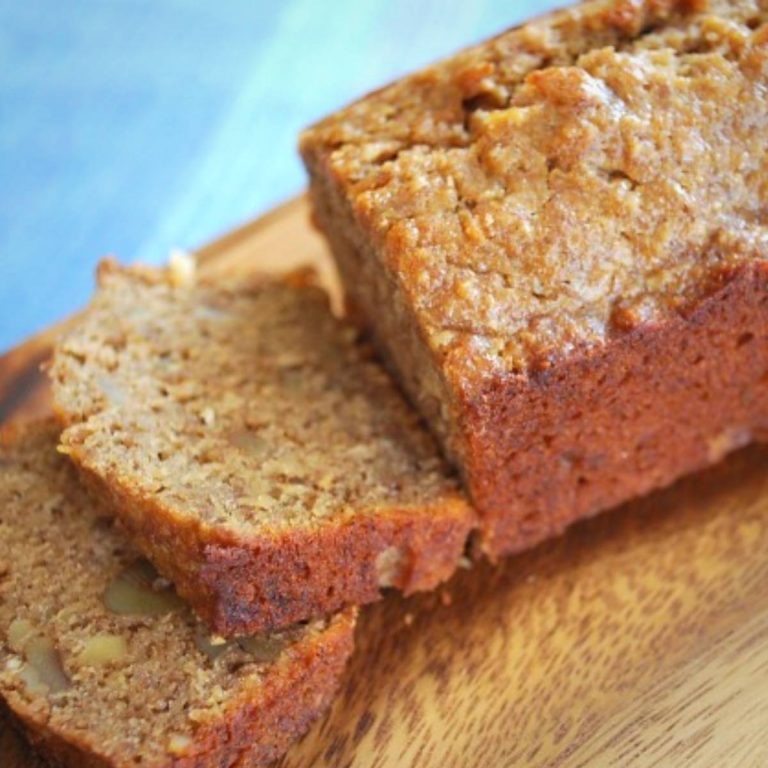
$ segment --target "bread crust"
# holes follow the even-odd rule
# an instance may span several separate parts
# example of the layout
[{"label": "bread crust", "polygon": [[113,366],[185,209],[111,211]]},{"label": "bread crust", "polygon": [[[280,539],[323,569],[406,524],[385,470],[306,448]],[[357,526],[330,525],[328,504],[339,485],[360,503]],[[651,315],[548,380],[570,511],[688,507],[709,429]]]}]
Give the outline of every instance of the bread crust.
[{"label": "bread crust", "polygon": [[471,478],[473,496],[484,511],[483,548],[493,556],[520,551],[564,530],[570,523],[672,483],[681,476],[715,463],[731,451],[768,436],[768,263],[748,264],[726,278],[725,285],[695,307],[689,315],[673,317],[658,325],[639,327],[596,353],[588,351],[552,366],[524,383],[512,379],[497,382],[466,403],[467,476]]},{"label": "bread crust", "polygon": [[[475,523],[465,500],[460,494],[413,508],[390,508],[354,514],[340,525],[282,531],[272,536],[245,538],[228,531],[179,518],[150,495],[139,493],[129,479],[113,474],[104,476],[89,469],[88,462],[74,447],[70,452],[90,490],[116,512],[133,541],[175,585],[177,590],[215,631],[221,635],[250,634],[269,628],[286,626],[306,618],[331,613],[346,606],[364,604],[380,599],[383,587],[395,587],[406,594],[431,589],[452,575]],[[383,552],[393,552],[393,562],[380,561]]]}]

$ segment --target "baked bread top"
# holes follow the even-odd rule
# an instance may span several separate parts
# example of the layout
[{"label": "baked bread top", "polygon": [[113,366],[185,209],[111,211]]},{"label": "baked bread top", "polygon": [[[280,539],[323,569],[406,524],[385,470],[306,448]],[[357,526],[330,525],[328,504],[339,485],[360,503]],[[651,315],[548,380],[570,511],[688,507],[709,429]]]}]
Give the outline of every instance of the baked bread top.
[{"label": "baked bread top", "polygon": [[0,695],[48,754],[77,766],[160,766],[186,764],[230,765],[238,758],[260,764],[275,758],[321,709],[332,694],[352,646],[353,614],[318,620],[269,635],[239,638],[226,644],[214,637],[129,543],[109,513],[85,494],[70,463],[56,451],[58,428],[45,422],[17,434],[5,433],[0,460]]},{"label": "baked bread top", "polygon": [[226,634],[280,626],[377,597],[380,587],[422,588],[450,575],[462,553],[474,516],[431,438],[352,326],[333,318],[325,293],[299,276],[287,281],[264,278],[229,286],[179,279],[178,273],[146,269],[125,269],[106,262],[99,272],[99,290],[75,330],[56,349],[51,369],[55,407],[67,426],[60,445],[111,501],[142,549],[216,630]]},{"label": "baked bread top", "polygon": [[300,145],[320,194],[339,195],[351,214],[355,229],[344,234],[366,258],[378,258],[399,295],[398,312],[406,312],[453,387],[469,389],[484,379],[544,368],[576,348],[601,344],[610,337],[684,309],[716,288],[740,263],[768,256],[768,98],[768,4],[763,0],[617,0],[584,3],[510,31],[382,89],[306,130]]}]

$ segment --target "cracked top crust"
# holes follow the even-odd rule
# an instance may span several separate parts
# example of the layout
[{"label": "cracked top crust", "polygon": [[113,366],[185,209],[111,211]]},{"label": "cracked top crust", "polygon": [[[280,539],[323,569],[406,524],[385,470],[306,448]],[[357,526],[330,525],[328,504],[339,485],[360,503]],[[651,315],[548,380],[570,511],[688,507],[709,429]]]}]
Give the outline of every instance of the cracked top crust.
[{"label": "cracked top crust", "polygon": [[381,90],[317,124],[302,136],[302,151],[309,165],[343,194],[361,230],[409,305],[421,334],[455,386],[466,386],[469,368],[481,377],[547,368],[557,357],[686,309],[717,286],[741,263],[768,256],[768,8],[767,0],[622,0],[587,3],[513,30]]}]

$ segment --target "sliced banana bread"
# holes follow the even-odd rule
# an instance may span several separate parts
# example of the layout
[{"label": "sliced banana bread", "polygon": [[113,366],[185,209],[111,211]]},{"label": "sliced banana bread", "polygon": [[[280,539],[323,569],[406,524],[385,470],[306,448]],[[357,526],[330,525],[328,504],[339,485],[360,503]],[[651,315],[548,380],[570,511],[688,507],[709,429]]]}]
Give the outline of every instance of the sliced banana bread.
[{"label": "sliced banana bread", "polygon": [[767,0],[600,0],[576,5],[502,34],[366,97],[304,132],[301,149],[311,176],[315,216],[330,241],[353,304],[365,316],[384,354],[462,474],[481,518],[485,550],[497,555],[532,545],[574,521],[670,482],[763,434],[768,430],[768,8]]},{"label": "sliced banana bread", "polygon": [[62,447],[117,512],[134,540],[208,623],[224,635],[272,628],[376,599],[382,587],[395,586],[407,591],[430,588],[451,574],[462,554],[474,517],[430,437],[352,327],[332,317],[325,293],[300,278],[287,281],[263,279],[227,287],[179,279],[179,273],[137,269],[124,270],[107,262],[99,272],[99,290],[75,331],[57,348],[51,370],[56,408],[67,426],[61,438]]},{"label": "sliced banana bread", "polygon": [[327,705],[352,647],[354,617],[351,611],[328,620],[320,619],[268,635],[241,637],[225,642],[213,635],[129,543],[113,517],[83,492],[72,464],[56,452],[59,430],[46,422],[26,429],[21,435],[3,434],[0,462],[0,695],[42,752],[69,765],[119,768],[262,764],[276,758]]}]

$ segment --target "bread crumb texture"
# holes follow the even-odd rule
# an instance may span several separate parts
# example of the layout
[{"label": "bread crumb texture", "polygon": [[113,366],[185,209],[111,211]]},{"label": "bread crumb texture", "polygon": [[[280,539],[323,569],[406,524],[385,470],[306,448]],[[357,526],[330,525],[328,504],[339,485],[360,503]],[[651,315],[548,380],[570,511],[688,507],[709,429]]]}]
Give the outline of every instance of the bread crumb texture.
[{"label": "bread crumb texture", "polygon": [[105,268],[101,270],[100,287],[79,328],[57,349],[52,371],[57,406],[72,425],[61,438],[65,449],[87,457],[90,466],[101,472],[129,472],[137,486],[178,510],[178,515],[195,515],[202,523],[241,530],[305,527],[389,504],[419,504],[456,491],[456,483],[439,457],[436,447],[353,328],[332,317],[323,290],[267,280],[248,286],[192,285],[165,279],[167,274]]}]

